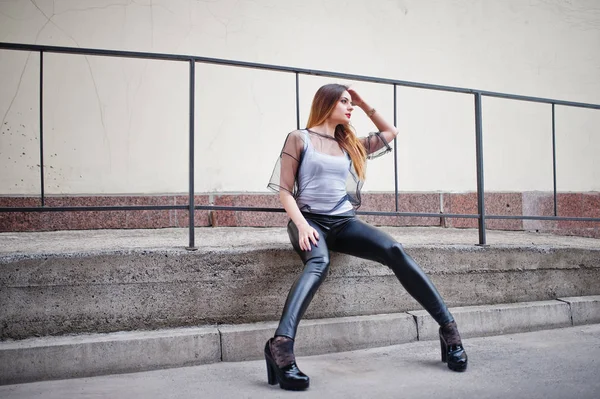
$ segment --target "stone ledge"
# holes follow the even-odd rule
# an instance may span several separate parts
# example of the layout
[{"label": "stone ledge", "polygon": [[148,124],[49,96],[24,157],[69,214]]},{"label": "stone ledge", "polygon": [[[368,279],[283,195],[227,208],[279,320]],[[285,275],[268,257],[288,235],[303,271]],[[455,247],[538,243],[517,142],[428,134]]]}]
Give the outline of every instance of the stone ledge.
[{"label": "stone ledge", "polygon": [[21,341],[0,342],[0,385],[43,380],[86,377],[90,376],[142,371],[162,368],[177,367],[217,362],[221,359],[219,331],[215,328],[203,327],[140,332],[122,332],[106,334],[89,334],[77,336],[51,337],[29,339]]},{"label": "stone ledge", "polygon": [[569,303],[573,325],[600,323],[600,296],[588,296],[586,297],[574,297],[560,298],[557,300]]},{"label": "stone ledge", "polygon": [[[289,288],[303,268],[281,229],[223,229],[200,232],[205,247],[190,253],[183,248],[156,247],[156,242],[180,237],[181,231],[159,232],[149,241],[142,241],[132,232],[123,232],[116,237],[108,233],[83,234],[69,241],[64,239],[74,234],[44,233],[43,242],[35,242],[34,250],[19,243],[43,233],[30,233],[2,236],[0,247],[6,248],[6,255],[0,254],[0,304],[0,339],[25,339],[30,337],[88,333],[99,333],[249,323],[277,320]],[[600,283],[600,252],[596,240],[582,239],[562,243],[574,247],[557,246],[546,238],[537,245],[532,245],[533,236],[516,233],[507,236],[505,240],[517,240],[518,245],[503,245],[486,248],[465,245],[425,244],[433,240],[428,234],[454,234],[446,239],[461,243],[459,231],[428,232],[424,229],[409,232],[404,229],[384,229],[403,243],[411,233],[425,235],[404,247],[429,276],[450,307],[549,300],[559,297],[597,296]],[[306,313],[306,320],[397,313],[420,308],[417,303],[403,288],[389,268],[380,264],[341,254],[333,254],[330,272]],[[77,252],[71,250],[82,242],[91,243]],[[46,245],[56,249],[48,255],[39,252],[48,250]],[[111,252],[97,252],[103,248],[113,248]],[[98,242],[108,235],[111,241]],[[120,246],[112,246],[118,239]]]},{"label": "stone ledge", "polygon": [[[566,303],[554,300],[549,301],[529,302],[520,303],[459,307],[451,309],[463,338],[505,334],[571,326],[571,315],[569,307]],[[415,317],[419,334],[419,340],[433,340],[438,338],[438,324],[423,310],[407,312]]]},{"label": "stone ledge", "polygon": [[[333,318],[312,320],[304,320],[300,323],[297,334],[296,355],[303,356],[361,349],[399,344],[418,340],[415,322],[410,315],[403,313],[377,315]],[[266,340],[272,336],[278,325],[274,322],[226,326],[220,327],[222,341],[223,361],[238,361],[258,359],[263,356],[263,351]]]},{"label": "stone ledge", "polygon": [[[202,364],[224,361],[237,361],[261,358],[264,344],[276,328],[277,322],[264,322],[243,325],[130,332],[40,338],[0,342],[0,385],[55,379],[72,378]],[[296,353],[301,356],[399,344],[420,340],[437,339],[437,324],[423,311],[411,311],[406,313],[361,316],[303,321],[299,326]],[[564,298],[560,300],[451,308],[464,338],[514,333],[571,326],[573,323],[597,323],[599,296]],[[573,317],[573,309],[581,315]]]}]

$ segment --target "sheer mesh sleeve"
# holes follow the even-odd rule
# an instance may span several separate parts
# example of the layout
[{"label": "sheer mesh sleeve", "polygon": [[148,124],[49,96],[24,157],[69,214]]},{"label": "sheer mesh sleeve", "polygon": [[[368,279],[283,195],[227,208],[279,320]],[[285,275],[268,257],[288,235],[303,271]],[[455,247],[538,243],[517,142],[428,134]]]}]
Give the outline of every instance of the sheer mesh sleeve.
[{"label": "sheer mesh sleeve", "polygon": [[373,159],[383,155],[393,150],[380,132],[369,133],[369,136],[360,138],[360,140],[364,146],[367,152],[367,159]]},{"label": "sheer mesh sleeve", "polygon": [[279,157],[277,160],[267,187],[273,191],[278,192],[282,189],[289,192],[295,197],[298,191],[297,180],[297,173],[303,152],[304,146],[304,135],[299,131],[293,131],[287,136]]}]

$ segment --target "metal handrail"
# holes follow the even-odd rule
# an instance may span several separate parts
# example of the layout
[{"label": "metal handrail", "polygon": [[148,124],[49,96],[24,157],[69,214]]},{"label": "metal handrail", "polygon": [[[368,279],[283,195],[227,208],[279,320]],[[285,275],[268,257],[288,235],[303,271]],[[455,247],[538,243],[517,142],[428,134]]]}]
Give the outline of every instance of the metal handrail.
[{"label": "metal handrail", "polygon": [[[600,109],[600,104],[593,104],[511,94],[474,89],[430,84],[385,78],[275,65],[178,54],[158,53],[70,47],[0,42],[0,50],[31,51],[40,52],[40,111],[41,207],[0,207],[0,212],[39,212],[161,210],[188,209],[189,215],[189,249],[196,249],[195,242],[194,210],[221,210],[267,212],[285,212],[280,208],[272,208],[198,205],[194,204],[194,141],[195,63],[204,63],[290,73],[295,73],[296,105],[296,125],[300,129],[299,106],[299,75],[311,75],[382,84],[394,86],[394,125],[397,125],[397,86],[469,94],[474,95],[475,106],[477,189],[478,214],[415,213],[398,211],[398,191],[397,156],[394,157],[395,181],[395,212],[369,211],[358,211],[362,215],[459,218],[478,218],[479,245],[486,245],[486,219],[556,220],[600,222],[600,218],[574,217],[559,217],[557,213],[555,118],[555,105],[594,109]],[[188,189],[189,205],[166,205],[45,207],[43,156],[43,53],[54,53],[176,61],[188,62],[190,67],[189,72],[190,85],[189,98],[189,185]],[[519,216],[485,215],[483,162],[482,96],[531,102],[552,104],[552,125],[554,216]]]}]

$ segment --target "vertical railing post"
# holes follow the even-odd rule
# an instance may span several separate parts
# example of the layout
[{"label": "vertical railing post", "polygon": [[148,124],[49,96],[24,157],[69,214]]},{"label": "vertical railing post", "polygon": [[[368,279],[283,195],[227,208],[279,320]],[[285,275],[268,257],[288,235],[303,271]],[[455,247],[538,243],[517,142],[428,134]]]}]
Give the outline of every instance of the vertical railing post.
[{"label": "vertical railing post", "polygon": [[300,125],[299,104],[299,74],[297,71],[295,74],[295,84],[296,104],[296,128],[300,130]]},{"label": "vertical railing post", "polygon": [[477,176],[477,192],[478,214],[479,214],[478,221],[479,245],[486,245],[485,216],[484,185],[483,151],[482,126],[482,106],[481,93],[477,92],[475,94],[475,108],[476,140],[476,154]]},{"label": "vertical railing post", "polygon": [[195,201],[194,178],[194,127],[195,121],[194,117],[195,111],[195,60],[190,58],[189,95],[189,208],[188,212],[189,216],[189,244],[187,248],[189,250],[197,250],[195,243],[195,231],[194,227],[195,223]]},{"label": "vertical railing post", "polygon": [[[394,153],[394,167],[395,189],[395,211],[397,212],[399,211],[398,196],[399,195],[398,190],[398,176],[397,153],[397,139],[395,136],[393,145]],[[394,105],[393,118],[394,122],[394,126],[398,129],[397,122],[397,86],[395,83],[393,87],[394,89],[393,93]]]},{"label": "vertical railing post", "polygon": [[43,56],[44,52],[40,50],[40,67],[39,90],[39,108],[40,148],[40,189],[41,207],[45,206],[45,194],[44,189],[45,185],[44,178],[44,154],[43,150],[44,146],[43,141]]},{"label": "vertical railing post", "polygon": [[553,156],[552,154],[553,160],[553,194],[554,212],[554,216],[558,216],[557,211],[557,187],[556,164],[556,152],[555,129],[555,105],[556,104],[552,103],[552,146]]}]

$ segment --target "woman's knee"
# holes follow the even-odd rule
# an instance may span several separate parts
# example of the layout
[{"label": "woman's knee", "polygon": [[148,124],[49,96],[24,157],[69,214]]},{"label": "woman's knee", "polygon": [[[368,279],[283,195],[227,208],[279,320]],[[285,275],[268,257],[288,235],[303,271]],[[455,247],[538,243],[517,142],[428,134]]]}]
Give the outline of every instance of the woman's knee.
[{"label": "woman's knee", "polygon": [[327,275],[329,268],[330,262],[329,255],[323,255],[308,259],[308,260],[305,264],[304,273],[310,274],[319,278],[323,278]]},{"label": "woman's knee", "polygon": [[386,249],[386,253],[388,254],[390,260],[395,261],[393,260],[397,260],[400,258],[404,259],[407,256],[402,245],[400,243],[396,242],[391,242],[393,243],[388,244]]},{"label": "woman's knee", "polygon": [[414,273],[420,273],[420,267],[416,263],[405,251],[402,245],[398,243],[393,243],[395,244],[390,245],[386,253],[388,254],[388,258],[386,263],[398,276],[403,275],[411,275]]}]

